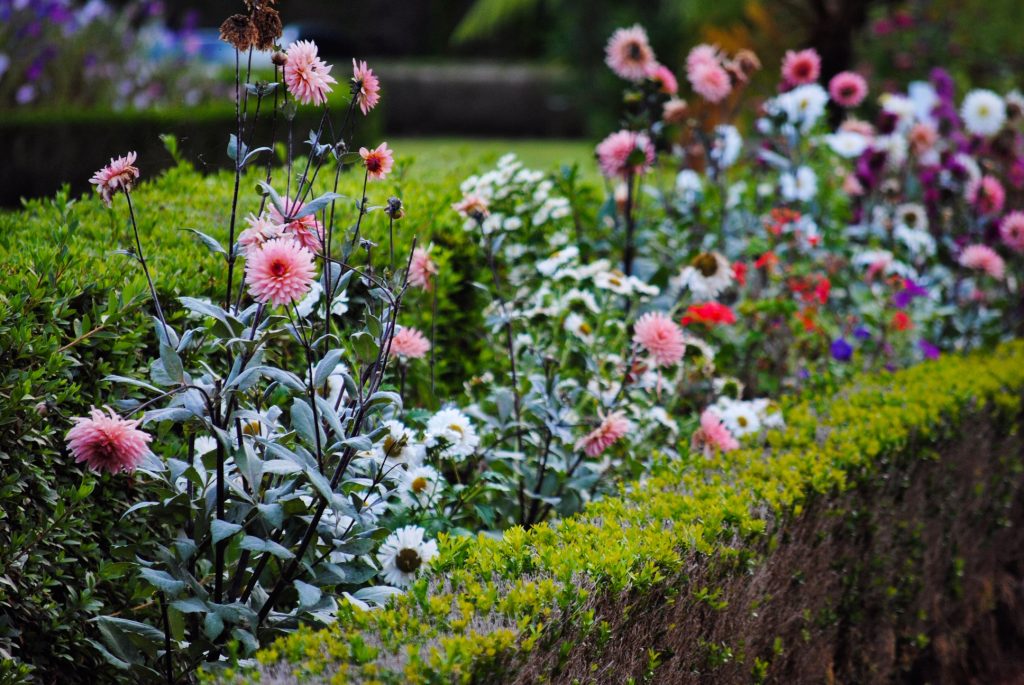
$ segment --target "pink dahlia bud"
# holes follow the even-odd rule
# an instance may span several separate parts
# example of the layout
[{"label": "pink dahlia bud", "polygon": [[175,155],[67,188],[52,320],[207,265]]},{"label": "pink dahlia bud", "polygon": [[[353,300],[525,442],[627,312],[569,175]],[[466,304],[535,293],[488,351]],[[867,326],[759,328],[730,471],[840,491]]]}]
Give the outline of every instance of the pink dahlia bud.
[{"label": "pink dahlia bud", "polygon": [[138,421],[120,418],[110,407],[105,407],[107,413],[99,409],[93,409],[89,417],[80,417],[75,419],[75,424],[69,431],[66,438],[68,448],[78,463],[86,463],[88,467],[97,472],[107,471],[113,474],[121,472],[133,472],[149,452],[148,444],[151,440],[151,436],[137,428]]},{"label": "pink dahlia bud", "polygon": [[247,257],[245,272],[250,294],[259,302],[269,302],[275,305],[286,305],[301,299],[310,290],[315,274],[313,254],[291,238],[280,238],[265,242],[259,249],[250,251]]},{"label": "pink dahlia bud", "polygon": [[129,192],[140,175],[139,169],[134,166],[137,156],[135,152],[130,152],[123,157],[111,158],[110,164],[99,170],[91,177],[89,182],[97,186],[97,190],[100,194],[106,206],[110,207],[114,193],[120,190]]},{"label": "pink dahlia bud", "polygon": [[367,115],[380,101],[380,83],[378,78],[368,66],[366,62],[353,59],[352,93],[363,114]]},{"label": "pink dahlia bud", "polygon": [[330,74],[332,67],[319,58],[317,46],[311,41],[297,41],[290,44],[286,52],[287,57],[284,67],[284,80],[290,93],[302,104],[322,105],[326,102],[327,94],[332,91],[331,84],[338,83]]},{"label": "pink dahlia bud", "polygon": [[391,351],[403,358],[417,359],[423,357],[430,349],[431,343],[418,329],[410,327],[403,327],[392,337]]}]

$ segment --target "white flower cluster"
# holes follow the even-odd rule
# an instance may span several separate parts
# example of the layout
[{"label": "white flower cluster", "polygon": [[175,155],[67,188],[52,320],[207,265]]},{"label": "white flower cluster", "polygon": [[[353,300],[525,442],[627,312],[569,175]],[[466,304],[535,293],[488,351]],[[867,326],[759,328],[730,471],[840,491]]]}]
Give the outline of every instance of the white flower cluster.
[{"label": "white flower cluster", "polygon": [[[543,172],[528,169],[510,152],[499,159],[496,168],[480,175],[471,176],[461,183],[460,189],[464,196],[481,198],[488,203],[489,213],[479,225],[486,235],[500,231],[514,231],[522,228],[527,220],[533,227],[570,216],[571,210],[568,199],[553,194],[554,185],[550,180],[546,180]],[[476,220],[469,216],[464,225],[465,230],[476,230],[478,225]]]}]

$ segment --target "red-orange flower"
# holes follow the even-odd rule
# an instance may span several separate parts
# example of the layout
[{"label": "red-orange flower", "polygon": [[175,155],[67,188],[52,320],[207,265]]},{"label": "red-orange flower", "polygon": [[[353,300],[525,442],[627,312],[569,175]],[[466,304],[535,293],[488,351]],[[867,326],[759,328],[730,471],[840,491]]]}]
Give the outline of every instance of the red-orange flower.
[{"label": "red-orange flower", "polygon": [[913,328],[913,323],[909,316],[904,311],[896,311],[893,316],[890,323],[893,328],[898,331],[906,331]]},{"label": "red-orange flower", "polygon": [[700,323],[710,326],[723,325],[729,325],[736,322],[736,318],[733,312],[728,306],[715,302],[710,302],[702,304],[696,305],[691,305],[681,320],[682,325],[686,326],[692,323]]}]

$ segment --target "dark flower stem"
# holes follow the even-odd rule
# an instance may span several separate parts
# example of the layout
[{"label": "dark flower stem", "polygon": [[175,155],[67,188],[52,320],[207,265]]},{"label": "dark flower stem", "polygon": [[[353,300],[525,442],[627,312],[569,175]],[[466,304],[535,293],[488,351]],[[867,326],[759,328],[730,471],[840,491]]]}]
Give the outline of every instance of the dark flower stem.
[{"label": "dark flower stem", "polygon": [[165,319],[156,289],[145,259],[143,251],[137,222],[130,193],[126,190],[125,192],[137,250],[136,256],[141,265],[146,278],[156,311],[159,320],[164,328],[164,333],[165,337],[170,343],[169,328]]}]

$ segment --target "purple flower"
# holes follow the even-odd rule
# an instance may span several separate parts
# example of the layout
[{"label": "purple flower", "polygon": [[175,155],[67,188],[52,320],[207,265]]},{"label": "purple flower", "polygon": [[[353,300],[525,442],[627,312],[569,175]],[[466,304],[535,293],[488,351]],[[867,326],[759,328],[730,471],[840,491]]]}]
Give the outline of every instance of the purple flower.
[{"label": "purple flower", "polygon": [[894,295],[893,302],[896,307],[902,309],[911,303],[911,301],[917,297],[923,297],[928,294],[927,290],[916,284],[913,279],[904,279],[903,289]]},{"label": "purple flower", "polygon": [[859,340],[867,340],[871,339],[871,332],[867,327],[863,326],[859,326],[854,329],[853,334],[854,337]]},{"label": "purple flower", "polygon": [[849,361],[852,357],[853,353],[853,348],[844,338],[838,338],[831,343],[830,350],[832,356],[836,361],[845,362]]},{"label": "purple flower", "polygon": [[930,79],[935,89],[937,95],[941,98],[948,101],[953,101],[955,94],[955,84],[950,74],[944,69],[940,67],[936,67],[931,70],[930,75]]},{"label": "purple flower", "polygon": [[917,344],[918,348],[923,352],[925,359],[931,360],[938,359],[941,353],[938,347],[924,339],[920,339]]}]

